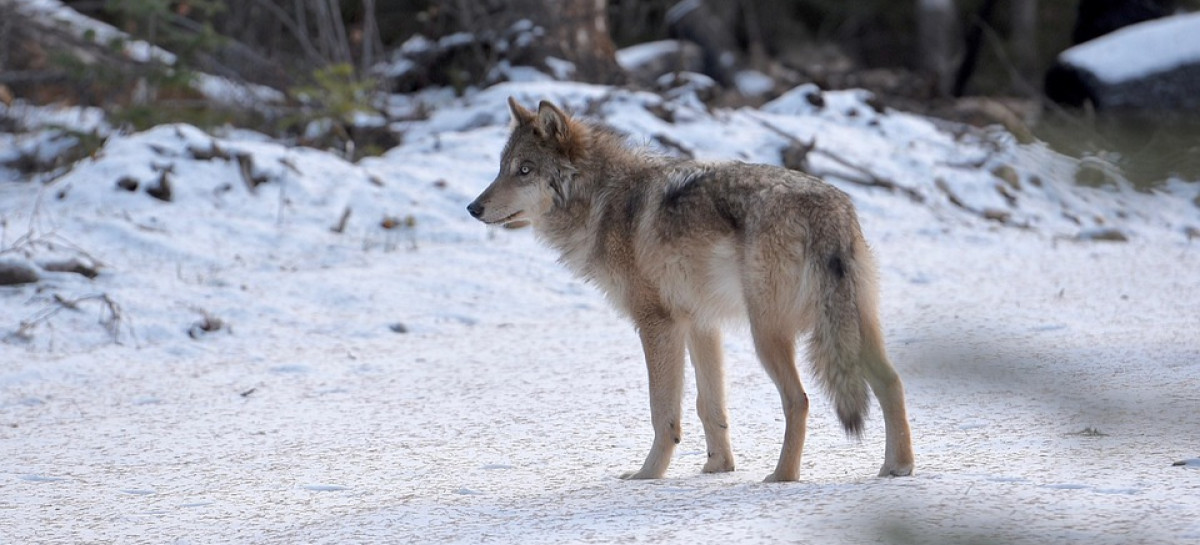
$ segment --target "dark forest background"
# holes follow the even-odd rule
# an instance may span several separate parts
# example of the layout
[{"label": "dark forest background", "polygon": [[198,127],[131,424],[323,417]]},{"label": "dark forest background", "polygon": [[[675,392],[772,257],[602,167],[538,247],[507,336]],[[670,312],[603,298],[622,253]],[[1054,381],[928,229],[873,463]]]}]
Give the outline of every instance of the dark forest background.
[{"label": "dark forest background", "polygon": [[[652,41],[676,38],[688,46],[656,70],[702,72],[718,84],[705,99],[719,106],[756,105],[798,84],[812,82],[825,89],[864,88],[873,92],[881,105],[973,124],[1002,124],[1019,137],[1048,139],[1071,154],[1099,146],[1120,147],[1120,140],[1145,141],[1145,132],[1162,130],[1160,119],[1113,132],[1098,130],[1087,100],[1047,100],[1045,82],[1060,52],[1075,44],[1139,21],[1200,8],[1200,0],[729,0],[237,0],[63,0],[72,9],[174,53],[175,62],[132,58],[121,44],[67,31],[60,24],[18,9],[22,0],[0,0],[0,100],[100,106],[117,122],[141,128],[168,121],[246,126],[278,136],[299,135],[314,118],[345,120],[330,127],[331,139],[367,139],[359,149],[387,148],[387,134],[368,135],[349,120],[352,113],[370,112],[389,117],[379,97],[437,87],[463,91],[505,80],[512,66],[529,66],[573,80],[653,88],[655,75],[622,69],[615,60],[617,49]],[[267,107],[259,103],[214,104],[194,88],[196,72],[277,90],[280,98]],[[738,73],[765,74],[773,86],[766,93],[747,93],[737,85]]]}]

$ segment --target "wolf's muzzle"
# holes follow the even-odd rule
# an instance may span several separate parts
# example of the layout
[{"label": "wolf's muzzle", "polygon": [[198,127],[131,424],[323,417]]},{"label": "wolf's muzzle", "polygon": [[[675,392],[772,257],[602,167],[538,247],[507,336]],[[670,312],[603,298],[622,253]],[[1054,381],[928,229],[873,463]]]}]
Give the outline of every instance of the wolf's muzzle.
[{"label": "wolf's muzzle", "polygon": [[467,210],[471,216],[477,219],[480,219],[484,211],[484,206],[477,201],[475,201],[467,206]]}]

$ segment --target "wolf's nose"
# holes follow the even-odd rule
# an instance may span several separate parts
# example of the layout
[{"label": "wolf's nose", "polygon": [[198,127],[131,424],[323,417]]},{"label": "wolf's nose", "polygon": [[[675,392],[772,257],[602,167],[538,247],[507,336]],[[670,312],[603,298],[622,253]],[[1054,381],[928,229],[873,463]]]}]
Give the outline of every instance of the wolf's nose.
[{"label": "wolf's nose", "polygon": [[483,213],[484,207],[477,202],[473,202],[466,207],[471,216],[477,219],[481,217]]}]

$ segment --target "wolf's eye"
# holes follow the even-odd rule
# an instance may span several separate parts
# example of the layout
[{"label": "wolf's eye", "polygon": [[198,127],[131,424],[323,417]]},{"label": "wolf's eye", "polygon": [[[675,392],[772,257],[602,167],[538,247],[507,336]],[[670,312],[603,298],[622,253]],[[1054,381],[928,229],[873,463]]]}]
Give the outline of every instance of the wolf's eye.
[{"label": "wolf's eye", "polygon": [[523,176],[526,175],[530,174],[532,169],[529,165],[522,165],[519,169],[519,174]]}]

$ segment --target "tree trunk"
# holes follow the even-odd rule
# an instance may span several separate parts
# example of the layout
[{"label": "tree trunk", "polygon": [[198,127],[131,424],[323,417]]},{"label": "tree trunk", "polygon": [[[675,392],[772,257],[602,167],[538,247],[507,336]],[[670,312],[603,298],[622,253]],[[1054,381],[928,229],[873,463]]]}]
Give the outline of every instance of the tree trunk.
[{"label": "tree trunk", "polygon": [[525,17],[546,30],[538,54],[544,60],[547,56],[565,60],[575,65],[572,79],[589,82],[611,84],[624,82],[624,75],[615,59],[615,47],[609,32],[607,17],[607,0],[516,0],[513,4],[513,22]]},{"label": "tree trunk", "polygon": [[965,44],[965,53],[956,75],[952,91],[952,95],[956,97],[964,96],[967,85],[975,70],[983,43],[983,37],[986,25],[992,25],[992,12],[998,0],[984,0],[967,33]]},{"label": "tree trunk", "polygon": [[917,0],[917,20],[918,46],[917,57],[920,69],[933,76],[938,96],[948,96],[952,90],[954,66],[954,60],[957,55],[959,28],[956,8],[952,0]]},{"label": "tree trunk", "polygon": [[607,0],[456,0],[444,3],[433,36],[452,39],[435,39],[432,45],[406,54],[406,58],[419,68],[401,75],[392,82],[393,88],[400,91],[431,84],[461,86],[467,84],[484,84],[495,82],[496,68],[504,65],[537,67],[559,78],[598,83],[615,84],[624,82],[625,75],[616,61],[614,44],[609,32],[607,16]]},{"label": "tree trunk", "polygon": [[[1038,0],[1012,0],[1011,6],[1011,32],[1009,38],[1015,69],[1026,82],[1033,82],[1038,81],[1040,72],[1037,66],[1037,22]],[[1014,82],[1014,89],[1023,94],[1037,93],[1035,89],[1028,85],[1023,85],[1019,82]]]}]

